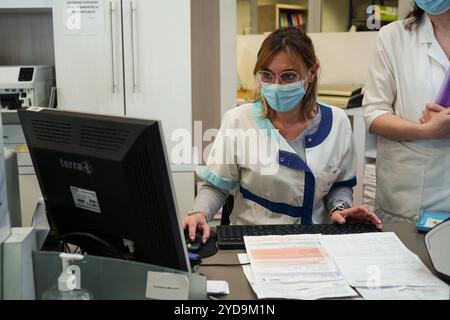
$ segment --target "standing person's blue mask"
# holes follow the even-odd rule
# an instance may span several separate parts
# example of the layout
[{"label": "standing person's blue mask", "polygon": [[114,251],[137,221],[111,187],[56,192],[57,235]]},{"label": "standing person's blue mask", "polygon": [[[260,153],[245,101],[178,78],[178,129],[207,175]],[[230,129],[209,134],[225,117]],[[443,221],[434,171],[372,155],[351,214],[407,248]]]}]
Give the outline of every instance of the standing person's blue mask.
[{"label": "standing person's blue mask", "polygon": [[261,94],[264,96],[271,108],[278,112],[287,112],[291,111],[297,107],[300,102],[304,97],[305,93],[305,88],[304,84],[305,80],[301,80],[291,84],[272,84],[262,83]]},{"label": "standing person's blue mask", "polygon": [[415,0],[417,6],[423,10],[427,13],[431,15],[436,15],[444,13],[448,10],[450,9],[450,0]]}]

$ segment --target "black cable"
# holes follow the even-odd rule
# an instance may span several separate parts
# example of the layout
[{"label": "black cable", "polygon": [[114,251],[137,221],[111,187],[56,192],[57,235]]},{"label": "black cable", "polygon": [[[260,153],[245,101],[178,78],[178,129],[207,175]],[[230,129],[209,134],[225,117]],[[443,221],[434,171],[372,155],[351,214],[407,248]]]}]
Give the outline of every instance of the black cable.
[{"label": "black cable", "polygon": [[245,263],[241,264],[200,264],[199,267],[219,267],[236,266],[241,266],[250,265],[250,263]]},{"label": "black cable", "polygon": [[64,235],[61,237],[64,244],[65,243],[70,243],[70,239],[76,240],[82,238],[80,239],[85,238],[91,240],[92,240],[98,244],[99,244],[109,251],[110,253],[114,254],[119,258],[123,259],[127,259],[124,254],[112,245],[106,241],[92,234],[83,232],[72,232],[74,233],[69,233]]}]

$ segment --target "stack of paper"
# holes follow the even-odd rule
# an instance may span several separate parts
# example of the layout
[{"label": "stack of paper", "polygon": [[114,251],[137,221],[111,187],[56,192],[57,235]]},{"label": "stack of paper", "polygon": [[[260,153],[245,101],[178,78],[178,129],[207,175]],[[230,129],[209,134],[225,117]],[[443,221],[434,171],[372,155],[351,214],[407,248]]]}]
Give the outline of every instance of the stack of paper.
[{"label": "stack of paper", "polygon": [[450,298],[449,286],[433,275],[415,254],[408,250],[394,233],[390,232],[340,235],[301,235],[244,237],[247,253],[238,255],[240,263],[251,263],[243,266],[244,272],[253,289],[259,298],[318,299],[356,296],[353,286],[364,299],[446,299]]},{"label": "stack of paper", "polygon": [[339,269],[333,259],[321,245],[320,235],[289,235],[285,236],[278,236],[244,237],[247,251],[247,257],[240,255],[240,262],[250,261],[250,266],[244,266],[244,271],[253,289],[259,298],[317,299],[331,297],[342,297],[355,296],[356,292],[352,290]]},{"label": "stack of paper", "polygon": [[323,245],[334,258],[338,266],[352,286],[366,299],[445,299],[449,299],[449,287],[431,273],[416,255],[406,248],[394,233],[389,232],[375,233],[340,235],[330,235],[322,236]]}]

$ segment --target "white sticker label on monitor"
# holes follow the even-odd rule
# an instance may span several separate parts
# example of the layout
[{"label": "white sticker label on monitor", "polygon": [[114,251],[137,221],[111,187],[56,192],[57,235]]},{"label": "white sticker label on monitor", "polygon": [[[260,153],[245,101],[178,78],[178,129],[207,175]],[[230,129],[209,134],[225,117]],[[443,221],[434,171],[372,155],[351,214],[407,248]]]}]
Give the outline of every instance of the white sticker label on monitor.
[{"label": "white sticker label on monitor", "polygon": [[146,293],[145,297],[149,299],[168,300],[187,300],[189,293],[189,280],[187,276],[183,274],[170,273],[164,272],[160,272],[148,271],[147,276],[147,280]]},{"label": "white sticker label on monitor", "polygon": [[102,213],[101,212],[97,196],[95,191],[92,191],[71,186],[70,188],[71,190],[75,206],[79,208],[87,210],[98,213]]}]

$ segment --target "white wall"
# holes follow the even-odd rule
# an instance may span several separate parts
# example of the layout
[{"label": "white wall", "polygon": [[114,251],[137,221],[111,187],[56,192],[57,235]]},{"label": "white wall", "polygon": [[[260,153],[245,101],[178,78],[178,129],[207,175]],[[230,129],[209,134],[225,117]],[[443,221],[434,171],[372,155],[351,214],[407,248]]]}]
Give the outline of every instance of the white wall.
[{"label": "white wall", "polygon": [[240,83],[244,89],[253,89],[254,85],[253,69],[255,65],[257,53],[265,37],[264,35],[237,35],[237,67],[238,75]]},{"label": "white wall", "polygon": [[[310,33],[309,36],[311,37],[315,47],[316,53],[321,64],[320,83],[347,83],[364,84],[367,76],[368,71],[376,49],[376,42],[377,32],[357,32],[353,33],[344,32],[340,33]],[[256,62],[256,56],[264,37],[263,35],[237,35],[237,65],[239,78],[245,89],[252,89],[254,85],[253,69]]]},{"label": "white wall", "polygon": [[412,1],[410,0],[399,0],[398,3],[399,12],[398,10],[399,18],[400,19],[404,19],[408,13],[412,10]]},{"label": "white wall", "polygon": [[364,84],[376,50],[376,42],[377,32],[356,32],[352,33],[346,32],[340,33],[315,33],[309,34],[314,44],[317,55],[321,65],[320,83],[343,83]]},{"label": "white wall", "polygon": [[234,107],[236,103],[237,75],[236,64],[236,56],[232,53],[236,52],[236,8],[236,4],[234,1],[224,0],[220,0],[220,71],[221,77],[220,81],[221,105],[221,113],[222,115],[228,110]]}]

